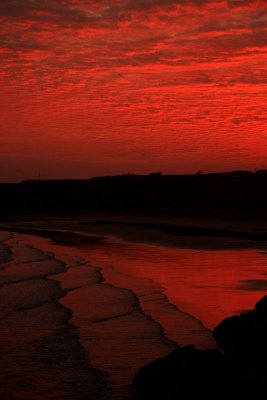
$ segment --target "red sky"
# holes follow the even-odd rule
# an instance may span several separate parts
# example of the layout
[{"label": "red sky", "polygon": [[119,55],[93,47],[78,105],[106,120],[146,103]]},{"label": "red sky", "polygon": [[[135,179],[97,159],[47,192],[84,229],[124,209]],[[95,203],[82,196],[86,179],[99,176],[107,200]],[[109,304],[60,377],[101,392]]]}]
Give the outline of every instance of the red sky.
[{"label": "red sky", "polygon": [[39,171],[43,178],[86,178],[94,175],[158,171],[165,173],[190,173],[201,169],[205,172],[241,169],[267,168],[267,132],[266,128],[267,102],[266,90],[267,64],[267,0],[114,0],[5,0],[0,2],[0,91],[0,181],[15,181],[38,176]]}]

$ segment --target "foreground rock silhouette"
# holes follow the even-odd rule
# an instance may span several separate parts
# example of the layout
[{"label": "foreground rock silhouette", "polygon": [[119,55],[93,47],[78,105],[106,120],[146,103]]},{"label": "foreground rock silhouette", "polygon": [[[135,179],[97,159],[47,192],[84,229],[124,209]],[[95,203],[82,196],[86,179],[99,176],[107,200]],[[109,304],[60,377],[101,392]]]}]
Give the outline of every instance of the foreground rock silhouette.
[{"label": "foreground rock silhouette", "polygon": [[220,347],[224,350],[226,354],[233,355],[240,357],[245,357],[259,362],[262,361],[267,361],[267,296],[265,296],[256,303],[254,310],[244,313],[239,316],[236,315],[225,319],[214,329],[213,336]]},{"label": "foreground rock silhouette", "polygon": [[267,399],[267,296],[264,296],[256,305],[254,310],[225,319],[214,329],[213,336],[222,350],[212,349],[198,350],[191,346],[187,346],[174,351],[165,357],[154,361],[141,369],[134,377],[133,384],[140,399],[171,400],[200,398],[217,400],[224,399]]}]

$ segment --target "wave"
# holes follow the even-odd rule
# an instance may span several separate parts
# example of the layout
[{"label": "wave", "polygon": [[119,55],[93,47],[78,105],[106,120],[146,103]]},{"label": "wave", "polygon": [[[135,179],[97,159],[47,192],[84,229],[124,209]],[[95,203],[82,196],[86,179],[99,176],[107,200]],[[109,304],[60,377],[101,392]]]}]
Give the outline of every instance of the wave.
[{"label": "wave", "polygon": [[[0,273],[3,285],[0,289],[1,318],[0,341],[1,350],[0,355],[0,373],[1,377],[0,398],[19,398],[23,400],[48,399],[84,400],[90,398],[97,400],[109,398],[110,388],[106,374],[93,368],[87,353],[79,341],[79,330],[69,322],[73,314],[61,302],[66,293],[61,287],[59,282],[51,277],[56,273],[66,272],[69,266],[61,260],[57,260],[54,254],[30,246],[24,245],[21,236],[14,235],[5,242],[12,254],[12,259],[6,260]],[[10,279],[18,279],[10,284]]]},{"label": "wave", "polygon": [[[41,246],[42,257],[47,257],[44,264],[39,252],[35,253],[35,259],[29,259],[29,253],[23,259],[23,254],[19,254],[17,242],[15,246],[21,267],[13,265],[16,274],[23,270],[23,274],[19,275],[20,279],[25,275],[35,284],[37,278],[41,280],[57,281],[61,284],[50,289],[45,284],[43,288],[47,295],[51,289],[55,296],[46,303],[38,304],[37,309],[42,309],[52,303],[63,308],[65,312],[64,323],[72,329],[76,326],[79,331],[77,338],[80,347],[85,350],[91,361],[89,368],[104,372],[103,386],[107,394],[110,390],[108,379],[112,383],[115,399],[123,398],[125,389],[138,369],[150,361],[166,354],[180,345],[187,344],[192,338],[192,334],[201,338],[202,345],[210,340],[210,333],[197,319],[182,311],[172,304],[164,293],[164,288],[158,285],[155,290],[155,282],[147,279],[127,276],[106,263],[96,263],[92,260],[90,250],[87,255],[83,250],[88,249],[101,248],[106,245],[111,249],[115,246],[119,252],[123,243],[113,243],[109,237],[95,236],[79,232],[7,227],[5,228],[26,235],[36,235],[45,239],[38,239],[33,236],[24,236],[28,244],[28,253]],[[37,310],[25,308],[23,312],[34,312]],[[22,241],[19,234],[16,240]],[[46,268],[46,272],[41,268]]]}]

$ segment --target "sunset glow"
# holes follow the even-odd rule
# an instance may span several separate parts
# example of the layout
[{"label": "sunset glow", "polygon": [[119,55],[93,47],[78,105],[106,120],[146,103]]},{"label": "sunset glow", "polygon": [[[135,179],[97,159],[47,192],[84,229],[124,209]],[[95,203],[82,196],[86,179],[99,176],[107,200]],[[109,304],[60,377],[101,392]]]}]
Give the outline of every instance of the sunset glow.
[{"label": "sunset glow", "polygon": [[28,178],[36,178],[40,172],[42,178],[87,178],[91,176],[132,172],[145,173],[158,170],[167,173],[193,173],[198,170],[211,171],[263,168],[267,167],[266,95],[267,7],[265,0],[164,0],[88,0],[5,0],[0,3],[1,28],[0,39],[0,125],[0,181],[16,181]]}]

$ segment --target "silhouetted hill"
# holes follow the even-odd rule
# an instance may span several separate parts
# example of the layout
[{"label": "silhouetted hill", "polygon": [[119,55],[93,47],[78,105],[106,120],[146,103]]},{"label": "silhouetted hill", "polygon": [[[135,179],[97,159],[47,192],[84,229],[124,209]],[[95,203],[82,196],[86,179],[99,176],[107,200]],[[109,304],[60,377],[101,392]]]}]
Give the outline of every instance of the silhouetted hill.
[{"label": "silhouetted hill", "polygon": [[158,173],[153,173],[149,175],[128,175],[99,177],[86,180],[29,180],[16,184],[0,184],[0,211],[1,215],[40,213],[56,212],[71,213],[93,211],[147,211],[166,212],[173,215],[180,216],[243,218],[265,217],[267,213],[267,170],[262,170],[254,173],[246,171],[237,171],[229,173],[220,173],[185,175],[162,175]]}]

